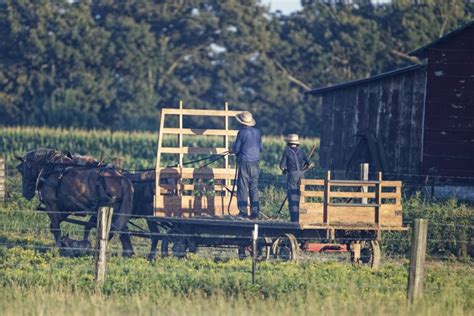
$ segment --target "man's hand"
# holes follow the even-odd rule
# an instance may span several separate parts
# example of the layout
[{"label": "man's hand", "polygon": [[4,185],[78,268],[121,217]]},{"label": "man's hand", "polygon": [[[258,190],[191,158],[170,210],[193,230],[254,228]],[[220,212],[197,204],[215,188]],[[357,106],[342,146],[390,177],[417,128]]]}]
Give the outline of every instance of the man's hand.
[{"label": "man's hand", "polygon": [[282,169],[282,173],[283,175],[287,173],[287,169]]}]

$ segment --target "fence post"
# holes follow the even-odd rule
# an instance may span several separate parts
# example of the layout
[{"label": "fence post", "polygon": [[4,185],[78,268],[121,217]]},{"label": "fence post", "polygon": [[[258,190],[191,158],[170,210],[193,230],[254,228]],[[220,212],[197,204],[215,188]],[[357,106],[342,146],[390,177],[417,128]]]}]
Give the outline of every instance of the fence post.
[{"label": "fence post", "polygon": [[6,190],[5,185],[6,169],[5,164],[5,159],[0,157],[0,201],[3,203],[5,203],[5,194]]},{"label": "fence post", "polygon": [[252,242],[253,240],[252,247],[252,284],[256,283],[255,282],[255,275],[257,267],[257,256],[258,250],[257,246],[258,234],[258,224],[255,224],[252,236]]},{"label": "fence post", "polygon": [[95,278],[96,282],[96,291],[101,291],[105,283],[107,271],[108,240],[109,236],[112,219],[113,212],[113,208],[109,207],[100,207],[98,214],[97,226],[96,249],[96,258],[95,262],[96,272]]},{"label": "fence post", "polygon": [[[360,164],[360,180],[364,181],[368,181],[369,179],[369,164],[367,163],[364,163]],[[368,187],[366,186],[362,186],[362,191],[363,193],[367,193],[368,191]],[[366,204],[368,203],[368,199],[366,198],[362,198],[362,204]]]},{"label": "fence post", "polygon": [[425,219],[415,219],[414,224],[412,239],[409,273],[407,296],[409,303],[413,303],[417,300],[422,297],[423,293],[424,267],[427,242],[427,233],[428,221]]}]

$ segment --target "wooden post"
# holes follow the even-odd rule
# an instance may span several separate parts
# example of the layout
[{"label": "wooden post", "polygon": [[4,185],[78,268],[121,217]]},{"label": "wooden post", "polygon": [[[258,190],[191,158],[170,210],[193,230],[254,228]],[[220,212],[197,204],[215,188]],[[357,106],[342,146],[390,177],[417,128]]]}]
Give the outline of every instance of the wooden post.
[{"label": "wooden post", "polygon": [[[224,117],[225,121],[225,129],[226,135],[225,133],[224,140],[225,146],[226,151],[229,151],[229,137],[227,132],[229,131],[229,118],[228,114],[229,106],[228,102],[224,102],[224,109],[226,113]],[[227,171],[229,168],[229,155],[224,156],[224,167]],[[231,184],[231,180],[229,179],[225,179],[225,184],[228,188]],[[225,195],[229,195],[231,193],[226,191],[225,190]]]},{"label": "wooden post", "polygon": [[418,299],[422,297],[423,291],[424,268],[427,240],[427,233],[428,221],[425,219],[415,219],[414,224],[412,239],[409,273],[407,296],[409,303],[414,303]]},{"label": "wooden post", "polygon": [[4,203],[5,201],[5,190],[6,192],[5,185],[5,179],[6,173],[5,162],[4,158],[0,158],[0,201]]},{"label": "wooden post", "polygon": [[376,187],[376,204],[377,202],[375,209],[375,222],[379,227],[380,225],[380,210],[382,203],[382,172],[378,172],[378,181]]},{"label": "wooden post", "polygon": [[328,224],[329,224],[328,204],[330,203],[330,187],[331,171],[327,171],[324,183],[324,189],[323,208],[323,223]]},{"label": "wooden post", "polygon": [[112,219],[113,212],[113,208],[107,207],[100,207],[98,214],[97,228],[96,247],[96,272],[95,276],[96,284],[96,291],[101,291],[105,283],[107,270],[108,241]]},{"label": "wooden post", "polygon": [[[179,128],[180,132],[178,135],[178,144],[179,148],[183,148],[183,115],[180,111],[179,118]],[[182,152],[180,152],[179,155],[179,164],[181,168],[183,165],[183,158],[184,156]],[[183,108],[183,102],[181,99],[179,102],[179,109],[182,110]]]},{"label": "wooden post", "polygon": [[256,283],[255,282],[255,275],[257,267],[257,256],[258,250],[257,246],[258,234],[258,224],[255,224],[252,236],[252,242],[253,240],[252,247],[252,284]]},{"label": "wooden post", "polygon": [[[360,166],[360,179],[363,181],[368,181],[369,179],[369,164],[367,163],[362,163]],[[362,192],[365,193],[369,192],[368,191],[368,187],[367,186],[363,186],[362,188]],[[368,203],[368,199],[366,198],[362,198],[362,204],[366,204]]]}]

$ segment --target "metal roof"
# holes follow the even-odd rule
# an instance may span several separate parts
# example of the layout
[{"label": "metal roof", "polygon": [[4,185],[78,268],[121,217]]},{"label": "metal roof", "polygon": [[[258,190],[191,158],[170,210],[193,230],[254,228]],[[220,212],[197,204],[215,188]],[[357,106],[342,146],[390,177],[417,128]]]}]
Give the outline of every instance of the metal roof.
[{"label": "metal roof", "polygon": [[407,72],[416,70],[425,67],[424,65],[416,64],[417,65],[412,65],[377,75],[370,77],[358,80],[348,82],[336,85],[318,88],[316,89],[304,92],[306,94],[319,94],[334,90],[336,90],[353,86],[358,85],[377,80],[387,77],[396,75]]},{"label": "metal roof", "polygon": [[434,41],[424,46],[409,53],[410,56],[415,56],[421,58],[425,58],[427,53],[430,48],[446,41],[458,34],[469,28],[474,26],[474,20],[448,33]]}]

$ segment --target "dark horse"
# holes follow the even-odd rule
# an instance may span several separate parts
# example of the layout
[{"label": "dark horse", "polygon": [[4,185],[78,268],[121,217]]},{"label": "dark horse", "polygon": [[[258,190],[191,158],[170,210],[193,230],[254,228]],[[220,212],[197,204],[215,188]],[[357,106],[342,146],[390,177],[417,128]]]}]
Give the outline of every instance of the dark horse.
[{"label": "dark horse", "polygon": [[159,228],[157,222],[153,220],[154,211],[153,204],[153,200],[155,192],[155,170],[146,171],[133,173],[124,173],[124,176],[133,183],[134,191],[133,205],[134,209],[133,213],[136,218],[145,218],[150,231],[151,247],[148,257],[149,260],[154,260],[156,257],[156,252],[159,239],[157,235],[159,232]]},{"label": "dark horse", "polygon": [[[155,171],[151,170],[139,172],[129,172],[125,170],[122,170],[124,176],[133,183],[133,214],[130,218],[145,218],[150,232],[151,248],[147,258],[151,261],[156,259],[156,252],[159,239],[158,235],[160,231],[157,221],[153,220],[154,211],[153,204],[153,200],[155,192]],[[84,240],[87,240],[91,229],[91,225],[85,226],[84,236]],[[91,223],[96,219],[94,214],[91,218]],[[125,225],[124,230],[129,230]]]},{"label": "dark horse", "polygon": [[[111,231],[116,233],[124,230],[133,211],[133,187],[130,181],[114,169],[87,162],[78,164],[74,156],[65,154],[49,149],[38,149],[29,152],[23,157],[15,157],[22,162],[16,167],[22,176],[22,192],[24,197],[30,200],[38,193],[40,201],[45,204],[45,209],[51,221],[50,229],[55,239],[56,246],[61,246],[61,236],[60,223],[73,213],[96,214],[99,207],[104,206],[113,207],[114,212]],[[124,256],[133,254],[133,248],[128,234],[120,234]]]}]

